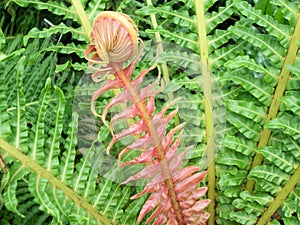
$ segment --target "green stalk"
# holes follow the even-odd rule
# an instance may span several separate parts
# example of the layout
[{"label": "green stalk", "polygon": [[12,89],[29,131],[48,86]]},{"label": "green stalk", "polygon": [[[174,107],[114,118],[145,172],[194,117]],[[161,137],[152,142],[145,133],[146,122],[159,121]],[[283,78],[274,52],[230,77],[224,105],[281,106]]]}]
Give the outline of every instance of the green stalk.
[{"label": "green stalk", "polygon": [[[288,51],[283,64],[281,72],[278,78],[278,83],[269,108],[269,112],[266,118],[265,123],[266,124],[271,120],[277,117],[281,101],[280,99],[283,97],[286,87],[288,81],[290,77],[290,72],[287,68],[287,65],[294,64],[297,55],[298,49],[298,43],[300,40],[300,15],[294,30],[294,31]],[[267,128],[263,128],[257,148],[260,148],[268,145],[269,140],[271,135],[271,131]],[[257,152],[252,163],[251,169],[262,164],[263,159],[263,155]],[[256,182],[252,179],[248,179],[246,183],[245,189],[252,193],[255,183]]]},{"label": "green stalk", "polygon": [[81,0],[72,0],[72,3],[75,8],[76,11],[80,19],[82,25],[85,31],[85,32],[89,38],[92,31],[92,27],[90,22],[88,18],[80,1]]},{"label": "green stalk", "polygon": [[[170,81],[168,68],[166,63],[165,62],[161,64],[163,77],[165,82],[169,82]],[[155,32],[155,38],[158,45],[158,52],[159,54],[163,52],[162,39],[159,32]],[[159,26],[158,25],[155,14],[151,14],[150,17],[153,29],[155,29]],[[152,6],[152,0],[147,0],[147,4],[148,6]]]},{"label": "green stalk", "polygon": [[101,222],[105,225],[115,225],[111,220],[104,215],[99,212],[90,204],[85,199],[80,196],[70,188],[67,186],[44,168],[38,164],[32,159],[25,155],[20,151],[16,148],[1,138],[0,139],[0,147],[7,153],[15,158],[21,162],[27,167],[31,169],[36,175],[47,179],[49,183],[50,183],[55,187],[63,191],[63,193],[75,203],[83,208],[86,212],[94,217],[97,221]]},{"label": "green stalk", "polygon": [[204,12],[204,4],[203,0],[195,0],[194,2],[196,10],[197,23],[198,33],[198,43],[200,51],[201,62],[202,68],[204,100],[205,121],[206,135],[206,150],[208,167],[207,170],[208,194],[208,198],[212,201],[208,207],[208,212],[210,213],[210,217],[208,221],[208,225],[215,225],[216,192],[216,181],[215,158],[215,137],[214,124],[212,102],[212,81],[210,75],[209,69],[208,48],[208,43],[206,31],[206,25]]},{"label": "green stalk", "polygon": [[[170,80],[169,72],[168,67],[166,62],[163,62],[161,65],[162,73],[164,80],[164,81],[166,84],[171,81]],[[155,37],[157,45],[158,50],[158,54],[164,52],[163,46],[162,43],[162,39],[159,32],[155,32]],[[150,17],[153,29],[155,29],[159,26],[158,25],[155,14],[151,14]],[[175,126],[176,126],[180,124],[180,119],[178,115],[178,114],[174,116],[175,124],[174,122]],[[174,97],[173,93],[168,93],[168,98],[170,99],[174,99]],[[147,4],[148,6],[152,6],[152,0],[147,0]]]}]

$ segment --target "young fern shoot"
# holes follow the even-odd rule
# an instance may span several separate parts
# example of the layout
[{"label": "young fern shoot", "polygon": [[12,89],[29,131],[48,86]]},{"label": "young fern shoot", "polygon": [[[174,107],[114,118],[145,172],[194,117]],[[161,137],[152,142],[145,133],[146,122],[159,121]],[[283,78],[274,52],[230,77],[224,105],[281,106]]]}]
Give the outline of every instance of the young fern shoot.
[{"label": "young fern shoot", "polygon": [[[132,79],[134,68],[143,50],[143,43],[138,34],[138,30],[131,18],[124,14],[116,12],[107,11],[99,14],[94,21],[91,37],[92,42],[85,52],[86,58],[95,71],[92,77],[94,81],[98,82],[106,78],[105,74],[113,75],[114,79],[108,79],[101,88],[93,93],[91,103],[91,111],[98,116],[94,106],[96,99],[107,91],[115,88],[122,89],[121,93],[117,94],[106,106],[101,116],[104,123],[106,115],[111,107],[121,103],[128,105],[123,111],[113,116],[110,122],[110,128],[114,137],[107,148],[107,153],[116,141],[128,136],[135,136],[135,140],[119,153],[119,162],[124,154],[132,150],[140,150],[140,155],[128,162],[124,162],[121,166],[140,164],[144,165],[143,169],[123,182],[125,184],[131,181],[147,178],[147,183],[142,192],[131,197],[135,199],[144,194],[150,194],[140,212],[137,223],[141,222],[146,214],[152,213],[144,223],[149,224],[152,220],[154,225],[200,225],[205,224],[210,214],[203,210],[210,204],[210,199],[199,199],[206,195],[207,187],[199,187],[200,182],[205,178],[207,172],[201,172],[199,166],[190,166],[182,168],[182,162],[188,148],[180,155],[177,151],[183,131],[184,124],[179,125],[167,132],[167,125],[170,120],[178,111],[167,112],[172,104],[168,104],[159,112],[155,114],[155,96],[162,88],[157,88],[159,79],[145,87],[141,87],[145,75],[157,65],[155,65],[141,72],[136,78]],[[136,119],[128,127],[116,134],[112,131],[114,122],[121,119]],[[129,60],[131,60],[129,65],[124,69],[124,64]],[[175,133],[179,133],[176,138]]]}]

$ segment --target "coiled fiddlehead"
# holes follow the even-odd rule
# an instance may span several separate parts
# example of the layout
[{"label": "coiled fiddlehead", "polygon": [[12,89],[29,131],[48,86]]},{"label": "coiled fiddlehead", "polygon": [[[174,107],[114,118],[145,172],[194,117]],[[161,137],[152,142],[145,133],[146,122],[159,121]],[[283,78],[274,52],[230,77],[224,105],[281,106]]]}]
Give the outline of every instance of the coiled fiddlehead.
[{"label": "coiled fiddlehead", "polygon": [[[141,210],[137,222],[141,222],[146,214],[154,210],[145,223],[149,223],[154,220],[153,224],[184,225],[182,224],[197,225],[205,224],[210,214],[202,210],[210,203],[209,199],[201,200],[207,191],[207,187],[199,187],[199,183],[205,178],[206,172],[200,172],[200,168],[196,166],[182,167],[182,162],[188,148],[181,154],[176,153],[182,135],[184,124],[179,125],[167,132],[167,125],[170,120],[178,111],[175,110],[165,115],[172,104],[167,104],[159,113],[155,113],[155,96],[162,88],[154,89],[159,79],[145,87],[140,87],[146,74],[156,66],[155,65],[141,72],[136,78],[132,79],[135,64],[139,58],[144,47],[138,36],[138,29],[130,18],[122,13],[112,12],[102,12],[95,20],[91,37],[92,42],[86,50],[86,57],[96,72],[91,76],[95,82],[102,80],[109,74],[113,75],[114,79],[108,79],[101,88],[93,93],[91,103],[92,112],[97,115],[94,104],[98,97],[110,89],[121,88],[123,91],[115,96],[106,106],[102,114],[103,121],[105,121],[106,114],[113,105],[126,102],[129,106],[119,113],[113,116],[110,122],[111,131],[116,120],[139,118],[120,132],[115,134],[107,149],[108,153],[115,142],[125,137],[130,136],[138,137],[119,154],[119,161],[128,151],[135,150],[141,151],[140,155],[128,162],[124,162],[121,166],[136,164],[142,164],[146,166],[141,171],[127,179],[124,184],[137,179],[147,178],[148,182],[142,192],[132,197],[133,200],[146,193],[151,193]],[[130,64],[124,69],[124,63],[131,59]],[[174,137],[176,132],[180,132],[176,138]],[[141,47],[138,49],[139,41]]]}]

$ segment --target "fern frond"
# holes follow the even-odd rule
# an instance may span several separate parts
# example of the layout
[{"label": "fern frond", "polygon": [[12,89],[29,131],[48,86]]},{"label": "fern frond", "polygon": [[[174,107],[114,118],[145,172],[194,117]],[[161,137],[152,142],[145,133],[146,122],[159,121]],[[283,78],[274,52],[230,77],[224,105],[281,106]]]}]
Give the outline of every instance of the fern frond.
[{"label": "fern frond", "polygon": [[[44,49],[46,51],[51,51],[62,54],[69,55],[73,53],[77,54],[81,58],[83,58],[83,52],[89,40],[89,32],[86,27],[90,26],[90,21],[92,21],[96,15],[94,14],[99,11],[99,7],[103,9],[105,6],[105,1],[94,0],[89,2],[90,3],[84,2],[74,1],[74,6],[76,2],[78,7],[69,6],[62,2],[57,3],[53,1],[48,2],[38,1],[27,1],[27,2],[16,0],[12,0],[12,1],[8,1],[6,5],[8,5],[13,2],[23,7],[34,6],[38,10],[47,10],[55,15],[62,16],[63,20],[59,25],[53,24],[48,28],[44,28],[41,30],[35,27],[26,35],[24,36],[23,41],[26,46],[30,39],[37,39],[46,38],[57,34],[61,34],[59,40],[63,39],[67,33],[71,33],[72,37],[72,40],[67,40],[67,43],[62,44],[62,42],[55,43],[52,45]],[[84,25],[85,31],[81,28],[75,28],[71,26],[65,26],[66,22],[70,24],[70,21],[66,21],[67,19],[71,19],[71,21],[78,23],[81,21],[82,25]],[[67,63],[76,70],[84,70],[88,67],[78,67],[76,63],[71,63],[71,59]],[[83,9],[86,5],[88,11],[78,12],[79,8]],[[88,14],[89,18],[85,16],[82,22],[82,18],[84,14],[85,15]],[[75,46],[74,42],[78,43]]]},{"label": "fern frond", "polygon": [[[29,179],[29,183],[32,185],[31,188],[32,192],[31,192],[43,206],[41,209],[46,211],[54,216],[59,220],[59,216],[55,213],[61,213],[54,204],[46,204],[49,198],[51,198],[47,192],[53,193],[53,188],[46,189],[46,185],[50,182],[53,187],[56,187],[62,190],[66,196],[70,198],[79,205],[87,210],[88,213],[94,216],[105,224],[115,224],[103,216],[99,215],[99,213],[82,198],[71,189],[66,186],[46,170],[33,161],[32,159],[24,155],[12,146],[10,145],[2,139],[0,139],[1,147],[10,154],[17,158],[24,163],[22,166],[19,166],[18,170],[14,171],[12,167],[10,171],[14,174],[18,175],[18,179],[24,173],[28,174],[30,170],[27,170],[25,166],[29,167],[34,170],[36,174],[31,174],[32,179]],[[69,211],[68,217],[71,219],[73,215],[78,214],[73,212],[74,208],[69,201],[63,204],[67,203]],[[76,215],[76,219],[85,220],[85,212],[80,219]],[[37,187],[36,183],[42,184]],[[14,204],[17,204],[17,200],[15,200]],[[80,203],[81,204],[77,203],[79,198]],[[57,203],[59,201],[53,201]],[[57,194],[61,193],[59,191]],[[22,173],[19,172],[22,171]]]},{"label": "fern frond", "polygon": [[[15,72],[16,74],[16,80],[17,88],[16,99],[15,103],[19,110],[11,115],[13,123],[9,124],[7,122],[6,127],[11,125],[11,131],[16,135],[9,139],[13,143],[19,148],[23,149],[24,153],[27,153],[28,149],[27,145],[28,141],[27,140],[27,129],[25,113],[25,100],[22,87],[22,75],[24,71],[24,62],[25,58],[24,57],[18,62],[18,66]],[[29,171],[23,167],[23,165],[19,163],[14,163],[11,170],[14,175],[11,179],[5,178],[10,181],[3,184],[5,188],[7,186],[8,190],[3,194],[3,198],[6,203],[6,207],[12,211],[22,216],[17,209],[18,201],[15,196],[16,195],[17,181],[27,175]],[[7,102],[6,98],[3,102]],[[1,125],[6,125],[4,124],[1,123]],[[10,160],[7,161],[10,163]]]},{"label": "fern frond", "polygon": [[249,72],[253,72],[253,76],[258,76],[263,75],[264,80],[269,83],[270,83],[271,86],[275,86],[277,82],[277,75],[279,72],[279,70],[273,67],[267,66],[269,67],[265,67],[257,62],[253,59],[248,56],[239,56],[235,58],[235,59],[227,61],[224,66],[230,69],[245,68],[249,69]]},{"label": "fern frond", "polygon": [[260,48],[262,52],[273,64],[274,65],[276,65],[276,68],[280,68],[283,64],[283,60],[286,52],[285,48],[278,43],[279,42],[273,39],[269,36],[264,34],[260,34],[255,32],[251,32],[245,31],[244,27],[240,26],[234,26],[229,28],[229,32],[230,31],[241,38],[250,43],[254,46]]},{"label": "fern frond", "polygon": [[[234,101],[230,100],[226,102],[226,105],[227,109],[238,114],[250,119],[250,120],[254,121],[259,124],[261,124],[264,122],[266,111],[266,107],[260,107],[250,102],[251,103],[244,101]],[[252,109],[256,108],[255,109],[255,110]]]},{"label": "fern frond", "polygon": [[227,44],[231,38],[233,38],[232,34],[229,31],[225,30],[216,30],[214,33],[214,34],[208,36],[209,54],[216,50],[222,48],[220,47]]},{"label": "fern frond", "polygon": [[78,16],[74,10],[73,10],[64,3],[62,2],[48,1],[46,2],[31,0],[26,1],[22,0],[10,0],[6,2],[6,6],[10,4],[12,2],[14,2],[19,5],[23,7],[27,7],[30,5],[34,6],[36,9],[41,10],[47,10],[51,12],[56,15],[63,16],[66,18],[71,19],[77,22],[79,22],[79,20]]},{"label": "fern frond", "polygon": [[5,85],[5,78],[4,76],[0,76],[0,103],[1,101],[0,110],[0,128],[1,126],[0,133],[0,137],[6,140],[8,140],[10,136],[11,130],[10,123],[10,119],[9,115],[7,111],[8,107],[6,99],[6,94],[5,96],[6,90],[4,83]]},{"label": "fern frond", "polygon": [[297,164],[299,164],[295,162],[294,157],[291,156],[287,153],[273,147],[269,146],[265,146],[265,147],[258,149],[258,152],[262,154],[266,160],[270,161],[268,162],[273,162],[281,169],[287,173],[290,174],[297,168]]},{"label": "fern frond", "polygon": [[283,14],[284,18],[286,18],[288,22],[291,26],[295,26],[298,18],[300,16],[298,15],[300,8],[298,3],[294,2],[280,0],[276,1],[277,0],[271,0],[270,3],[278,7]]},{"label": "fern frond", "polygon": [[272,96],[270,95],[272,94],[274,90],[272,87],[262,85],[264,84],[260,79],[256,79],[251,76],[252,75],[237,76],[238,73],[236,73],[236,75],[231,74],[227,76],[225,76],[221,79],[229,79],[238,84],[240,84],[244,87],[246,91],[250,92],[251,94],[257,98],[257,100],[267,106],[268,105],[271,103]]},{"label": "fern frond", "polygon": [[24,45],[26,46],[29,40],[29,39],[42,38],[46,38],[50,36],[58,33],[61,34],[65,34],[69,32],[72,34],[72,38],[73,38],[79,41],[83,41],[87,42],[88,40],[88,38],[82,30],[83,29],[77,29],[67,26],[63,23],[61,23],[57,25],[49,28],[47,29],[40,30],[37,28],[33,28],[23,39]]},{"label": "fern frond", "polygon": [[235,56],[242,54],[243,50],[243,46],[245,46],[245,42],[243,41],[241,41],[235,45],[232,45],[230,44],[225,47],[218,49],[214,50],[210,55],[210,67],[212,71],[216,71],[221,68],[223,68],[223,65],[230,60],[234,58],[235,58]]},{"label": "fern frond", "polygon": [[206,14],[207,19],[206,24],[207,33],[209,33],[216,29],[217,26],[226,20],[229,19],[234,12],[233,9],[234,4],[230,1],[226,1],[226,6],[224,7],[219,7],[217,12],[209,13]]},{"label": "fern frond", "polygon": [[[217,162],[221,165],[229,165],[221,159],[224,155],[233,161],[233,166],[228,167],[228,171],[237,166],[240,158],[230,151],[238,152],[245,151],[246,156],[255,154],[246,182],[246,190],[251,190],[251,194],[247,191],[242,191],[244,183],[236,183],[233,190],[227,190],[231,183],[224,182],[224,175],[220,175],[219,185],[220,190],[225,190],[224,195],[229,198],[226,201],[227,205],[231,203],[239,210],[221,216],[220,224],[238,223],[247,224],[265,224],[282,203],[275,195],[280,195],[282,200],[286,198],[284,191],[292,192],[295,181],[295,175],[298,170],[298,163],[292,151],[286,149],[286,146],[291,146],[290,149],[296,149],[297,143],[292,137],[297,134],[298,127],[294,125],[297,120],[294,115],[290,115],[291,110],[284,113],[278,113],[280,100],[291,102],[288,96],[284,97],[284,90],[288,90],[288,83],[291,90],[298,90],[295,80],[291,79],[289,73],[286,69],[288,64],[294,64],[295,57],[298,48],[295,44],[294,38],[299,39],[298,31],[298,25],[287,23],[283,24],[275,19],[271,11],[269,15],[264,12],[244,1],[233,1],[234,6],[243,19],[241,19],[228,29],[233,37],[234,42],[238,36],[252,47],[251,51],[245,49],[225,63],[225,67],[231,70],[220,76],[224,83],[231,82],[240,85],[237,89],[235,96],[226,103],[227,109],[235,113],[234,119],[231,112],[227,114],[227,120],[240,131],[233,134],[235,137],[224,141],[225,148],[221,150]],[[291,18],[298,15],[293,13],[297,6],[293,9],[288,7],[293,4],[286,1],[270,1],[273,7],[287,15]],[[268,204],[257,206],[253,203],[262,192],[270,198]],[[248,189],[252,183],[251,177],[256,181],[255,189]],[[283,112],[289,108],[284,102],[280,108]],[[253,147],[249,148],[241,144],[251,141]],[[246,100],[251,102],[240,108],[239,106]],[[292,110],[297,112],[297,107],[291,103]],[[293,119],[293,128],[286,128],[291,126],[288,121]],[[240,197],[246,192],[247,198]],[[236,148],[228,146],[232,143]],[[271,176],[275,170],[277,175]],[[280,122],[285,124],[280,128]],[[286,129],[285,134],[280,133]],[[251,89],[252,84],[256,87]],[[220,204],[225,204],[220,200]],[[227,80],[228,73],[230,78]],[[255,146],[257,142],[257,151]]]},{"label": "fern frond", "polygon": [[[180,143],[181,133],[174,141],[174,134],[183,128],[183,124],[178,125],[167,133],[166,129],[168,121],[175,115],[176,110],[169,113],[166,113],[172,104],[167,104],[159,113],[154,113],[156,108],[154,102],[154,98],[160,90],[160,88],[154,89],[157,86],[158,80],[144,87],[141,87],[144,77],[149,71],[153,69],[153,66],[143,71],[135,78],[131,80],[135,64],[143,49],[141,48],[130,64],[124,69],[122,68],[125,60],[129,59],[128,54],[132,54],[135,45],[134,38],[127,40],[130,44],[131,48],[124,53],[120,50],[117,55],[110,56],[110,48],[112,39],[106,38],[102,43],[98,42],[98,37],[102,36],[102,30],[99,29],[104,21],[110,22],[111,17],[114,21],[114,26],[119,27],[119,30],[126,28],[126,32],[131,36],[135,34],[125,25],[132,20],[122,15],[123,14],[104,13],[100,14],[94,24],[92,36],[93,41],[86,51],[87,58],[92,65],[105,62],[105,56],[110,60],[106,62],[105,68],[100,70],[93,77],[103,74],[105,69],[110,73],[114,74],[115,80],[107,80],[101,88],[93,93],[92,102],[92,108],[95,114],[97,115],[93,105],[99,96],[111,89],[118,88],[124,89],[124,91],[116,95],[107,105],[103,111],[101,120],[105,121],[107,113],[112,107],[118,104],[129,102],[129,106],[121,112],[114,115],[111,120],[110,124],[110,128],[113,134],[113,138],[107,148],[108,152],[117,141],[129,136],[136,135],[140,136],[120,152],[119,157],[119,163],[127,152],[135,150],[141,150],[140,154],[129,161],[122,163],[122,167],[130,165],[145,165],[145,168],[136,174],[128,178],[124,183],[145,178],[149,180],[142,192],[131,197],[135,199],[146,193],[150,193],[150,196],[144,204],[141,210],[137,222],[141,222],[146,214],[153,210],[155,210],[146,221],[146,224],[154,220],[154,224],[162,224],[166,223],[177,224],[182,224],[186,223],[195,224],[204,224],[210,214],[201,211],[209,204],[210,200],[199,200],[206,192],[207,188],[196,188],[206,175],[206,172],[199,172],[199,167],[193,166],[181,168],[183,158],[187,151],[177,155],[177,149]],[[113,130],[115,123],[121,119],[133,119],[140,118],[131,124],[126,128],[115,134]],[[124,37],[121,42],[113,43],[116,50],[123,49],[127,46],[126,39]],[[108,26],[109,37],[119,38],[115,28]],[[96,51],[99,47],[102,51]],[[131,27],[136,27],[132,23]],[[125,45],[121,49],[121,44]],[[93,58],[88,57],[91,54]]]},{"label": "fern frond", "polygon": [[224,146],[231,149],[244,154],[248,156],[253,156],[255,152],[255,142],[254,142],[250,140],[242,139],[238,137],[230,136],[228,136],[224,141]]},{"label": "fern frond", "polygon": [[84,46],[82,45],[76,45],[73,43],[72,43],[65,45],[61,44],[49,46],[49,47],[44,50],[49,51],[51,51],[60,53],[65,54],[69,54],[76,53],[77,56],[81,58],[84,58]]},{"label": "fern frond", "polygon": [[255,9],[249,4],[247,2],[234,0],[235,1],[233,1],[235,5],[244,16],[253,21],[257,24],[265,28],[268,32],[268,33],[276,38],[284,48],[287,48],[291,38],[292,33],[292,29],[290,26],[281,24],[271,17],[272,16],[262,14],[260,11]]}]

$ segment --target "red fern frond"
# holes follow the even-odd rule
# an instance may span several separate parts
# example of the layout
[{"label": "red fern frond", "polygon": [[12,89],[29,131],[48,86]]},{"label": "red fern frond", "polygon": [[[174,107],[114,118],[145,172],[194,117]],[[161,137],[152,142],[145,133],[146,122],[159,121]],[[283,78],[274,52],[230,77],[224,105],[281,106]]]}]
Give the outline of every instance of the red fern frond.
[{"label": "red fern frond", "polygon": [[[139,74],[136,78],[132,79],[134,67],[144,47],[137,48],[138,41],[137,28],[129,17],[123,14],[114,12],[103,12],[95,20],[91,36],[92,44],[86,49],[86,57],[97,70],[93,76],[95,81],[99,81],[98,77],[107,73],[114,75],[114,80],[108,80],[100,89],[93,93],[92,100],[92,111],[97,115],[94,108],[94,103],[99,96],[111,89],[118,88],[123,90],[108,103],[103,112],[102,117],[103,121],[111,107],[124,102],[129,106],[121,112],[113,116],[110,122],[110,129],[113,130],[113,125],[117,120],[139,118],[120,133],[113,134],[113,138],[107,148],[108,153],[115,142],[128,136],[136,136],[135,140],[119,153],[119,162],[128,151],[138,150],[142,153],[133,159],[120,165],[122,167],[129,165],[140,164],[146,166],[141,171],[127,179],[124,183],[141,179],[149,179],[142,193],[132,196],[133,200],[148,192],[150,195],[141,209],[137,222],[141,222],[146,214],[152,211],[150,216],[146,221],[146,225],[152,221],[154,225],[181,225],[185,224],[192,225],[206,224],[209,214],[203,210],[211,203],[209,199],[201,199],[206,193],[207,187],[198,187],[205,177],[207,172],[201,172],[199,167],[191,166],[182,168],[183,159],[188,149],[179,155],[177,151],[182,135],[184,124],[179,125],[167,132],[167,125],[170,120],[177,112],[176,110],[167,113],[173,102],[169,103],[159,112],[155,114],[155,97],[162,88],[157,88],[159,79],[145,87],[141,88],[144,77],[155,65]],[[131,58],[133,58],[129,66],[123,69],[124,63]]]}]

